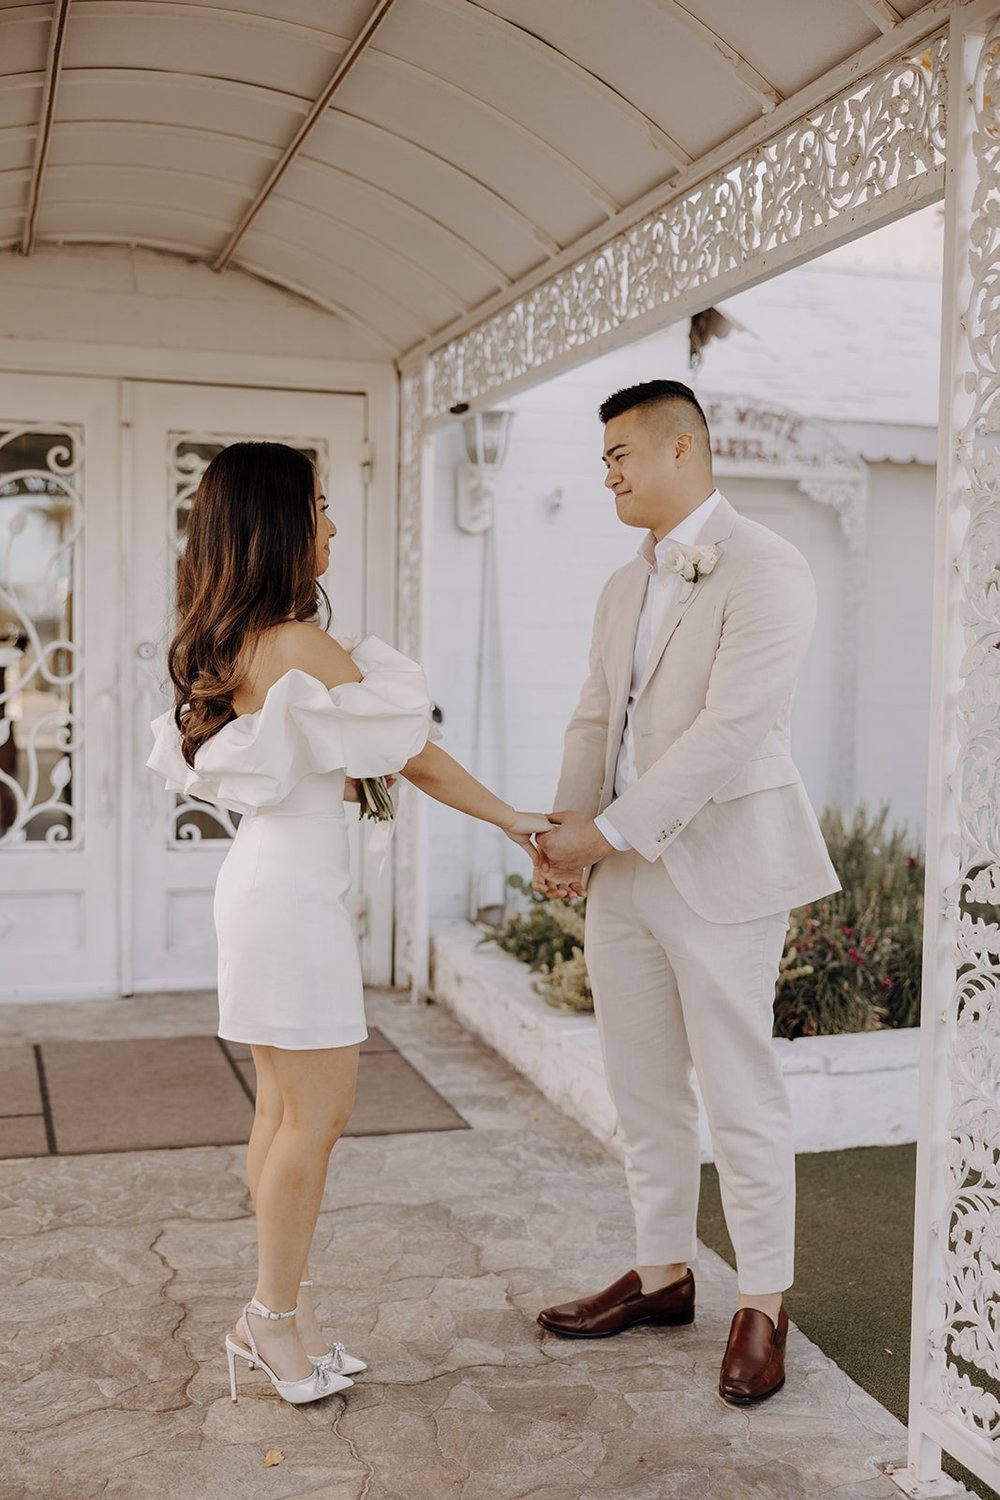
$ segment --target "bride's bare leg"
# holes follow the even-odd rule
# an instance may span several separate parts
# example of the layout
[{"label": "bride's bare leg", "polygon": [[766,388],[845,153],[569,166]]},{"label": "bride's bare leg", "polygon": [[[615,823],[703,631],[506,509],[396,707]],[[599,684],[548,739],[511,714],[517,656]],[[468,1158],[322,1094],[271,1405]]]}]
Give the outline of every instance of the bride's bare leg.
[{"label": "bride's bare leg", "polygon": [[256,1207],[257,1187],[266,1157],[283,1117],[284,1107],[280,1087],[271,1057],[272,1049],[267,1047],[252,1047],[256,1076],[256,1094],[254,1119],[247,1147],[246,1164],[248,1185],[252,1202]]},{"label": "bride's bare leg", "polygon": [[[268,1152],[282,1120],[284,1108],[279,1081],[270,1055],[272,1048],[256,1047],[253,1051],[257,1085],[254,1121],[247,1149],[247,1178],[251,1199],[256,1208],[257,1186]],[[319,1357],[329,1351],[329,1340],[323,1333],[316,1319],[311,1288],[301,1288],[299,1294],[300,1311],[295,1323],[307,1355]],[[307,1280],[311,1275],[308,1260],[302,1277]]]},{"label": "bride's bare leg", "polygon": [[[359,1046],[306,1051],[253,1047],[260,1107],[248,1151],[248,1179],[257,1214],[258,1260],[257,1298],[274,1311],[285,1311],[296,1305],[325,1184],[329,1155],[353,1108]],[[305,1378],[312,1370],[296,1319],[276,1323],[251,1315],[251,1324],[262,1353],[282,1379]]]}]

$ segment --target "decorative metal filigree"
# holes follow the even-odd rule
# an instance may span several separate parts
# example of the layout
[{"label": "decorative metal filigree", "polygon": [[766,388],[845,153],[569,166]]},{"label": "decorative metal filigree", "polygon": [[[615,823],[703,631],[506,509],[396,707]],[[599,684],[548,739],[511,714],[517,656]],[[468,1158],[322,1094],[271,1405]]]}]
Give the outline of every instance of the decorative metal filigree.
[{"label": "decorative metal filigree", "polygon": [[885,214],[887,196],[897,194],[914,207],[924,183],[926,197],[939,190],[944,165],[945,37],[939,34],[918,56],[897,60],[867,82],[798,121],[530,291],[516,302],[430,354],[425,416],[445,416],[455,404],[495,392],[591,346],[633,323],[691,312],[748,280],[751,267],[766,258],[769,271],[801,252],[803,239],[816,236],[850,213],[855,224],[868,213]]},{"label": "decorative metal filigree", "polygon": [[76,697],[84,663],[75,638],[74,597],[75,562],[83,525],[82,474],[84,448],[82,428],[66,424],[0,424],[0,845],[3,849],[76,848],[82,843],[83,832],[78,773],[83,734]]},{"label": "decorative metal filigree", "polygon": [[962,306],[956,310],[961,334],[954,384],[956,412],[966,417],[958,429],[951,501],[960,543],[955,561],[959,598],[957,621],[964,637],[957,702],[957,753],[950,781],[958,874],[944,892],[944,917],[952,940],[956,979],[942,1019],[947,1023],[950,1101],[945,1179],[934,1209],[944,1272],[938,1289],[944,1310],[928,1339],[935,1387],[928,1405],[956,1420],[976,1439],[1000,1440],[1000,1002],[1000,477],[1000,22],[996,22],[982,45],[971,94],[974,185],[967,263],[959,268]]}]

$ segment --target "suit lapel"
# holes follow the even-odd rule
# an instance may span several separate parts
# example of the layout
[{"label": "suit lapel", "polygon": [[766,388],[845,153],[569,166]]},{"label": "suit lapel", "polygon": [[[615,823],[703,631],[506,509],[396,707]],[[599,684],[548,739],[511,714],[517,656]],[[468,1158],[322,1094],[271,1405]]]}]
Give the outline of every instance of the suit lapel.
[{"label": "suit lapel", "polygon": [[[659,633],[652,646],[644,674],[637,693],[637,698],[645,691],[680,621],[699,590],[711,583],[711,574],[698,582],[684,600],[679,597],[683,589],[683,583],[679,581],[675,595]],[[724,497],[720,498],[698,537],[697,546],[723,543],[732,533],[738,514]]]},{"label": "suit lapel", "polygon": [[633,566],[634,570],[624,594],[616,623],[620,625],[612,645],[609,664],[613,675],[611,686],[613,704],[617,707],[620,701],[623,714],[629,696],[632,675],[637,627],[645,598],[649,575],[645,564],[638,558]]},{"label": "suit lapel", "polygon": [[605,778],[604,806],[611,800],[615,765],[622,740],[631,685],[637,628],[649,576],[647,566],[638,558],[623,590],[614,619],[613,633],[607,643],[606,664],[609,682],[610,707]]},{"label": "suit lapel", "polygon": [[683,585],[679,585],[673,601],[667,613],[660,631],[652,646],[643,677],[638,688],[637,698],[644,692],[663,655],[669,641],[694,596],[694,591],[683,601],[678,598]]}]

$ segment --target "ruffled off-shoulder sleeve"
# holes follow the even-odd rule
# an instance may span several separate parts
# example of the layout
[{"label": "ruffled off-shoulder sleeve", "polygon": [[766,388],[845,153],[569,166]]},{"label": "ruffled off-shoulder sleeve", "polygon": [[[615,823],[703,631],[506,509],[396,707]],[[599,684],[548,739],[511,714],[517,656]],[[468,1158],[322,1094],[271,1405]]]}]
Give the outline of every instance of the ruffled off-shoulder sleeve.
[{"label": "ruffled off-shoulder sleeve", "polygon": [[280,803],[303,777],[343,769],[349,776],[368,777],[395,773],[424,747],[429,735],[431,708],[425,676],[419,665],[371,635],[350,652],[364,679],[328,689],[316,678],[296,668],[288,671],[269,689],[261,709],[231,721],[197,751],[194,769],[184,761],[172,710],[153,721],[154,747],[146,765],[163,777],[168,789],[220,804],[239,812]]}]

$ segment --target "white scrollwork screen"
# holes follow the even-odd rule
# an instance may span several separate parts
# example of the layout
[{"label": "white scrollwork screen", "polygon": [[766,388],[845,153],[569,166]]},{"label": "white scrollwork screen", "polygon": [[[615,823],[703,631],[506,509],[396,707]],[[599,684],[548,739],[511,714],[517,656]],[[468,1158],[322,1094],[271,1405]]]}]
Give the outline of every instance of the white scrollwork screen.
[{"label": "white scrollwork screen", "polygon": [[82,788],[78,762],[83,737],[81,676],[84,660],[80,640],[79,556],[84,520],[82,481],[84,450],[82,427],[49,423],[29,424],[0,421],[0,846],[4,851],[79,848],[83,839]]},{"label": "white scrollwork screen", "polygon": [[1000,595],[1000,213],[1000,25],[998,20],[984,40],[970,94],[973,120],[971,143],[975,182],[960,323],[963,337],[956,377],[956,408],[965,418],[955,432],[957,464],[953,502],[965,532],[955,563],[961,590],[959,608],[964,648],[955,707],[958,755],[949,780],[958,816],[953,848],[958,858],[958,873],[943,893],[942,906],[951,933],[955,984],[942,1019],[948,1026],[950,1107],[947,1118],[946,1193],[935,1229],[943,1249],[944,1273],[937,1291],[944,1309],[928,1340],[937,1388],[931,1407],[959,1420],[972,1436],[991,1443],[994,1463],[1000,1435]]},{"label": "white scrollwork screen", "polygon": [[[170,538],[175,565],[184,551],[188,520],[201,477],[212,458],[230,443],[245,440],[242,434],[172,432],[168,434],[170,475]],[[168,842],[171,848],[191,848],[206,840],[230,839],[235,833],[240,816],[192,798],[176,794],[168,830]],[[327,442],[321,440],[299,440],[287,438],[274,438],[304,453],[326,484],[329,458]]]}]

